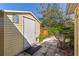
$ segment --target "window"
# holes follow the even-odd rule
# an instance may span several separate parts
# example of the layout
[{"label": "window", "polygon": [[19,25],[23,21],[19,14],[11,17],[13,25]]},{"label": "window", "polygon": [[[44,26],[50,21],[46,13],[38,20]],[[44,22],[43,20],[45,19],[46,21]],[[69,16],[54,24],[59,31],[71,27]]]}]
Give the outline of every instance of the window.
[{"label": "window", "polygon": [[19,24],[17,23],[19,23],[19,16],[17,15],[13,15],[13,23]]}]

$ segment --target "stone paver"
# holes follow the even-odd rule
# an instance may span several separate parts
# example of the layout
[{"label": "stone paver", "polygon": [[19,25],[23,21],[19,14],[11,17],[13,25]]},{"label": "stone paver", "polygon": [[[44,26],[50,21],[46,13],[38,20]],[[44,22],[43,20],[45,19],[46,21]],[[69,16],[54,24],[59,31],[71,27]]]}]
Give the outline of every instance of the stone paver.
[{"label": "stone paver", "polygon": [[21,53],[17,56],[32,56],[30,54],[23,52],[24,53]]},{"label": "stone paver", "polygon": [[28,54],[29,53],[25,53],[22,55],[27,56],[60,56],[60,54],[56,53],[58,40],[53,36],[54,37],[46,38],[41,44],[42,47],[36,52],[32,55]]},{"label": "stone paver", "polygon": [[44,47],[43,47],[41,48],[39,48],[41,49],[32,55],[34,56],[44,56],[46,53],[48,48]]},{"label": "stone paver", "polygon": [[35,56],[53,56],[58,55],[56,56],[60,55],[56,53],[57,45],[58,40],[53,36],[53,37],[45,39],[42,43],[41,46],[42,44],[42,48],[32,55]]}]

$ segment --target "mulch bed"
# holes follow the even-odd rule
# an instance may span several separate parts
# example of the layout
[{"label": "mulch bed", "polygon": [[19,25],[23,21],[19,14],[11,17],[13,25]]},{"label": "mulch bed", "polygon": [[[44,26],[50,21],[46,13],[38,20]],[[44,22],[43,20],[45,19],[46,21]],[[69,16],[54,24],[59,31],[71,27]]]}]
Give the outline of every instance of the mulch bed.
[{"label": "mulch bed", "polygon": [[64,49],[58,48],[57,47],[57,52],[63,56],[74,56],[74,50],[71,48]]},{"label": "mulch bed", "polygon": [[[67,45],[63,46],[64,47],[57,46],[57,52],[61,54],[63,56],[74,56],[74,48],[72,48]],[[63,44],[62,43],[62,45],[63,45]]]}]

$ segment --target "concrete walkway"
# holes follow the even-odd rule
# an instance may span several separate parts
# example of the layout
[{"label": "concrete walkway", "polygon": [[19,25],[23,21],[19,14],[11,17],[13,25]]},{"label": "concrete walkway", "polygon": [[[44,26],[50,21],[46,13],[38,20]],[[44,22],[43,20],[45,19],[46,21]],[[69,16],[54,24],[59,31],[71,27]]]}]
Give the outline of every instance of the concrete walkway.
[{"label": "concrete walkway", "polygon": [[47,38],[43,41],[41,45],[43,47],[41,48],[37,51],[37,52],[32,55],[35,56],[51,56],[60,55],[56,53],[58,40],[53,36],[54,37]]},{"label": "concrete walkway", "polygon": [[[58,41],[55,37],[54,35],[53,37],[47,38],[40,44],[42,47],[32,55],[28,54],[29,53],[24,52],[18,56],[59,56],[61,55],[57,53],[57,45]],[[39,45],[38,42],[37,45]]]}]

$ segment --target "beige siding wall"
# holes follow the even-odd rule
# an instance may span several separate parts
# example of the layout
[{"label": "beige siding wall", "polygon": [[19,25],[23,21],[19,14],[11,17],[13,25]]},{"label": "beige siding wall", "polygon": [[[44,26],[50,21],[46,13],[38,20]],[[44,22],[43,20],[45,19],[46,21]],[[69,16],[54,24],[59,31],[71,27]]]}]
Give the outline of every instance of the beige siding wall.
[{"label": "beige siding wall", "polygon": [[75,51],[74,51],[76,56],[79,56],[79,6],[77,6],[75,10],[75,14],[76,18],[75,23]]},{"label": "beige siding wall", "polygon": [[22,15],[33,20],[37,20],[30,14],[28,13],[24,15]]},{"label": "beige siding wall", "polygon": [[[32,15],[27,13],[27,14],[14,13],[16,14],[19,16],[19,24],[14,24],[12,21],[12,15],[13,13],[5,13],[4,16],[4,55],[15,55],[23,50],[23,37],[24,39],[23,32],[23,16],[24,16],[33,20],[36,20]],[[40,25],[37,21],[36,23],[36,36],[38,36],[40,32],[39,27],[40,29]]]},{"label": "beige siding wall", "polygon": [[78,5],[77,16],[78,14],[78,20],[77,18],[78,22],[78,57],[79,55],[79,7]]},{"label": "beige siding wall", "polygon": [[27,13],[28,14],[22,15],[20,15],[21,17],[24,16],[33,20],[35,20],[36,28],[36,37],[38,37],[40,33],[40,22],[37,21],[32,15]]},{"label": "beige siding wall", "polygon": [[14,24],[12,21],[12,14],[5,14],[4,17],[5,18],[4,21],[4,55],[15,55],[21,51],[22,51],[23,47],[23,34],[22,30],[23,30],[22,17],[19,16],[19,24]]},{"label": "beige siding wall", "polygon": [[23,15],[25,16],[34,20],[35,20],[36,26],[36,37],[38,37],[40,33],[40,22],[39,22],[30,14],[25,14],[27,15]]},{"label": "beige siding wall", "polygon": [[0,12],[0,56],[4,55],[4,27],[2,26],[4,26],[3,13],[4,12]]},{"label": "beige siding wall", "polygon": [[40,34],[40,24],[36,19],[36,36],[37,38]]}]

